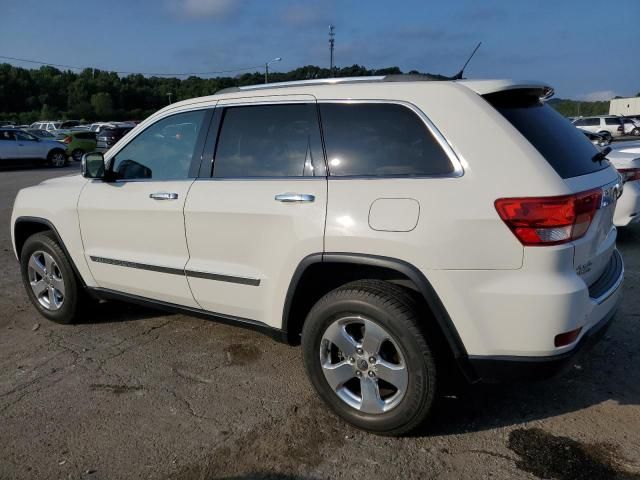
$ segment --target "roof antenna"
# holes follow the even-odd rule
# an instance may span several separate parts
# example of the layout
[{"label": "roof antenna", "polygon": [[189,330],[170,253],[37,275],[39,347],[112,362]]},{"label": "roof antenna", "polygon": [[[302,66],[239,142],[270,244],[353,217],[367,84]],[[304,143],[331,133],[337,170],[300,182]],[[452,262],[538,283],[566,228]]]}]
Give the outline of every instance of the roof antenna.
[{"label": "roof antenna", "polygon": [[455,75],[449,78],[452,80],[458,80],[463,79],[463,76],[464,70],[477,51],[480,47],[482,43],[483,42],[479,42],[465,63],[460,71]]}]

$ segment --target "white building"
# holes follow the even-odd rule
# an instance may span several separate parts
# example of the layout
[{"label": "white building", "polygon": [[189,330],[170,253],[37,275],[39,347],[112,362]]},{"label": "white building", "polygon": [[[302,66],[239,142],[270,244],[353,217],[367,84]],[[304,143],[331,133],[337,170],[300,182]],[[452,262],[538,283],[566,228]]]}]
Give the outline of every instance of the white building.
[{"label": "white building", "polygon": [[610,104],[609,114],[614,115],[640,115],[640,97],[629,97],[626,98],[611,99]]}]

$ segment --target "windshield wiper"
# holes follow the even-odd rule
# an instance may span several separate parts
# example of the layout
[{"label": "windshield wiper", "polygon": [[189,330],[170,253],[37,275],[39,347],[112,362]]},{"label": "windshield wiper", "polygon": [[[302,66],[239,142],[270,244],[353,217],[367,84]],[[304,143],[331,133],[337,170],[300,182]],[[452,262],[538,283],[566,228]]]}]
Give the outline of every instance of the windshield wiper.
[{"label": "windshield wiper", "polygon": [[612,150],[610,146],[607,146],[593,156],[592,159],[593,162],[602,162],[606,157]]}]

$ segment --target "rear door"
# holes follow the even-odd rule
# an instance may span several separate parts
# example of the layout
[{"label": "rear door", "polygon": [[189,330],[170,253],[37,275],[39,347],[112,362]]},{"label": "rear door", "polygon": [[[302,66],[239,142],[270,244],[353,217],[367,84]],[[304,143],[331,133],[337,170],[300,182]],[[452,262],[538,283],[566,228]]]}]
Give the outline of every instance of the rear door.
[{"label": "rear door", "polygon": [[190,258],[186,268],[188,281],[196,301],[205,310],[259,322],[278,328],[282,321],[282,308],[290,281],[299,263],[309,254],[322,253],[327,191],[326,170],[321,141],[315,97],[307,95],[281,96],[219,101],[207,143],[208,147],[202,164],[201,175],[192,186],[185,207],[185,222]]}]

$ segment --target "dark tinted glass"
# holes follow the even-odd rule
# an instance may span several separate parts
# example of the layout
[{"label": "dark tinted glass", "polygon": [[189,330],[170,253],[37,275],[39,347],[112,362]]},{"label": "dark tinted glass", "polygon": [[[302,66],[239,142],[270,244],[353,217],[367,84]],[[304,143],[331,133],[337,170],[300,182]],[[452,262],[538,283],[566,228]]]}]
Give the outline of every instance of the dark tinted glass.
[{"label": "dark tinted glass", "polygon": [[508,94],[496,94],[484,96],[541,154],[562,178],[569,178],[595,172],[608,167],[608,162],[593,162],[592,158],[599,151],[580,130],[576,129],[570,122],[551,107],[542,103],[536,98],[529,96],[516,96]]},{"label": "dark tinted glass", "polygon": [[617,117],[615,118],[606,118],[605,120],[605,124],[608,125],[621,125],[621,121],[619,117],[618,119]]},{"label": "dark tinted glass", "polygon": [[95,133],[89,132],[80,132],[75,134],[75,136],[80,139],[87,140],[95,140],[96,136]]},{"label": "dark tinted glass", "polygon": [[292,104],[286,105],[244,106],[226,108],[223,115],[220,133],[215,155],[213,173],[213,177],[280,177],[325,176],[325,167],[321,144],[316,104]]},{"label": "dark tinted glass", "polygon": [[576,120],[572,123],[576,126],[585,126],[586,124],[586,120],[584,119],[579,119],[577,120]]},{"label": "dark tinted glass", "polygon": [[15,140],[15,135],[13,131],[3,130],[4,131],[0,131],[0,140]]},{"label": "dark tinted glass", "polygon": [[419,117],[407,107],[395,104],[329,104],[320,104],[321,117],[329,170],[331,176],[379,176],[400,175],[404,176],[437,175],[447,174],[453,172],[453,167],[448,157]]},{"label": "dark tinted glass", "polygon": [[587,118],[589,119],[585,119],[585,121],[584,125],[589,126],[599,126],[600,124],[600,118]]},{"label": "dark tinted glass", "polygon": [[125,179],[181,179],[189,177],[189,171],[205,111],[201,110],[173,115],[165,118],[153,124],[133,139],[116,155],[112,169],[118,178]]}]

